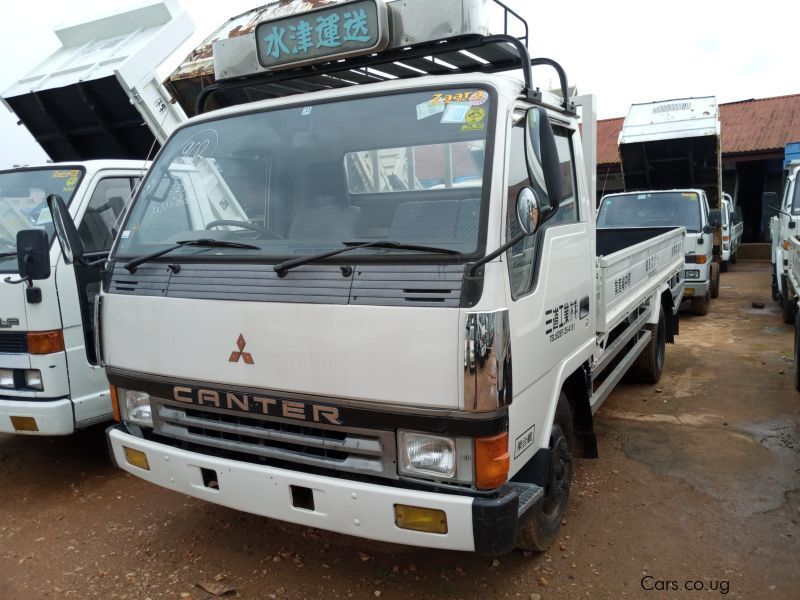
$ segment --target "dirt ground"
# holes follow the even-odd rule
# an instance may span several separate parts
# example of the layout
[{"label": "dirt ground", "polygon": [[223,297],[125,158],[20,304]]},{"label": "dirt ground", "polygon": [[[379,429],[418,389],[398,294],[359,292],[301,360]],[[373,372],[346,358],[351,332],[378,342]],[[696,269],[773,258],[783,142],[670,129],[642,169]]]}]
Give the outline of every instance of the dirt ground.
[{"label": "dirt ground", "polygon": [[[658,386],[622,385],[609,398],[596,417],[601,458],[578,461],[568,514],[559,539],[548,553],[530,555],[517,552],[495,559],[461,553],[425,550],[371,542],[253,517],[157,488],[111,467],[101,427],[62,440],[0,436],[0,599],[76,598],[181,599],[203,600],[214,596],[194,586],[198,581],[233,585],[241,598],[525,598],[700,598],[721,595],[738,598],[800,598],[800,395],[792,387],[792,328],[784,325],[769,295],[769,264],[741,262],[723,275],[721,294],[706,317],[685,316],[676,346],[668,348],[665,374]],[[766,309],[752,309],[752,301],[765,302]]]}]

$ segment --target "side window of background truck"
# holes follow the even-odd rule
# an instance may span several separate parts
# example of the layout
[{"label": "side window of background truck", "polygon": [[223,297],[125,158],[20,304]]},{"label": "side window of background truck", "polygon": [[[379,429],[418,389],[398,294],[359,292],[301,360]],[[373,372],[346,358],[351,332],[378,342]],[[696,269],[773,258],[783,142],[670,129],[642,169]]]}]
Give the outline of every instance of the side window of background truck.
[{"label": "side window of background truck", "polygon": [[78,229],[85,252],[94,252],[109,251],[113,240],[112,228],[123,210],[126,201],[131,195],[131,179],[127,177],[112,177],[101,180],[96,186]]}]

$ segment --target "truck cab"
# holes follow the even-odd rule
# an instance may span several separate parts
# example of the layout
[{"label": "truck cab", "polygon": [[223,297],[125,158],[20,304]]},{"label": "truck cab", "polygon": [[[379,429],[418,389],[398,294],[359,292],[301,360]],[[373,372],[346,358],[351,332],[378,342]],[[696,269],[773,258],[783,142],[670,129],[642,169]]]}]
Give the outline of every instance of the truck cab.
[{"label": "truck cab", "polygon": [[[648,383],[657,383],[665,366],[665,347],[677,334],[677,312],[683,293],[683,227],[595,231],[596,117],[593,96],[569,97],[566,72],[552,59],[530,59],[526,37],[488,31],[489,22],[525,23],[499,2],[366,1],[304,12],[266,14],[253,30],[214,43],[216,83],[201,90],[195,116],[174,132],[154,162],[120,225],[99,301],[98,336],[119,422],[107,431],[111,453],[119,468],[159,486],[251,513],[371,539],[428,547],[499,554],[515,547],[545,551],[557,536],[568,502],[575,455],[597,456],[592,416],[627,372]],[[342,56],[332,49],[300,60],[280,31],[305,30],[309,18],[354,25],[354,10],[368,32]],[[563,96],[537,91],[531,66],[554,67]],[[66,215],[58,238],[68,249],[80,242]],[[490,9],[500,9],[506,19],[489,19]]]},{"label": "truck cab", "polygon": [[720,266],[721,272],[726,272],[730,264],[736,262],[736,254],[740,245],[743,232],[743,223],[739,218],[734,209],[732,196],[724,192],[720,214],[722,226],[722,260]]},{"label": "truck cab", "polygon": [[[115,225],[146,167],[145,163],[134,161],[88,161],[81,163],[60,163],[0,172],[0,373],[0,432],[45,435],[66,435],[79,428],[110,419],[112,412],[107,380],[99,361],[94,336],[94,298],[99,294],[101,266],[93,263],[105,260],[112,245]],[[72,264],[71,257],[65,257],[55,238],[55,226],[46,200],[53,195],[61,197],[86,250],[84,263]]]},{"label": "truck cab", "polygon": [[775,214],[771,219],[770,226],[772,241],[772,263],[773,267],[772,282],[772,289],[773,299],[778,301],[782,309],[784,322],[792,324],[794,317],[793,289],[788,284],[789,263],[790,259],[789,252],[791,239],[797,237],[800,225],[800,158],[787,162],[788,171],[781,199],[773,192],[764,192],[764,204],[775,209]]},{"label": "truck cab", "polygon": [[713,292],[715,284],[712,272],[713,256],[712,252],[714,219],[719,217],[719,211],[710,211],[705,191],[698,189],[681,189],[677,190],[654,190],[604,195],[598,208],[597,229],[620,228],[633,228],[659,226],[680,226],[685,228],[687,233],[683,249],[686,261],[684,299],[691,303],[692,312],[701,315],[706,315]]}]

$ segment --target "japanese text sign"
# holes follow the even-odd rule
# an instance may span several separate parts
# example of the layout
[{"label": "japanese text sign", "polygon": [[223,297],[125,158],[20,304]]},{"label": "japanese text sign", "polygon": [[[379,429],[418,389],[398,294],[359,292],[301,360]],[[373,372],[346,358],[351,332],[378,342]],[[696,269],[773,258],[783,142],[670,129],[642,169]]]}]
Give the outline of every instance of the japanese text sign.
[{"label": "japanese text sign", "polygon": [[388,41],[388,19],[386,7],[382,0],[358,0],[275,20],[260,23],[255,31],[259,62],[265,68],[278,69],[328,60],[332,60],[384,50]]}]

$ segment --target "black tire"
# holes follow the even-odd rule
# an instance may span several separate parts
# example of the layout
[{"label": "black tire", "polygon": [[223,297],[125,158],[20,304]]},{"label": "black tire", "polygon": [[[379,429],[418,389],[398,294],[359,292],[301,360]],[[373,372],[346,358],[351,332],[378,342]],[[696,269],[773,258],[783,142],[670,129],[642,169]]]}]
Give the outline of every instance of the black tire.
[{"label": "black tire", "polygon": [[704,316],[708,313],[709,305],[709,299],[706,295],[701,297],[693,297],[691,300],[691,309],[693,313],[700,316]]},{"label": "black tire", "polygon": [[720,265],[720,272],[724,273],[728,271],[729,267],[729,261],[722,261]]},{"label": "black tire", "polygon": [[718,298],[720,289],[720,272],[718,263],[712,263],[711,268],[711,273],[710,288],[711,298]]},{"label": "black tire", "polygon": [[559,399],[550,438],[551,457],[545,487],[545,496],[535,507],[533,516],[517,534],[517,547],[527,551],[546,551],[554,542],[562,524],[568,502],[573,473],[574,440],[572,415],[567,397],[562,390]]},{"label": "black tire", "polygon": [[736,253],[733,253],[730,258],[730,263],[733,264],[737,264],[738,260],[737,255]]},{"label": "black tire", "polygon": [[642,383],[653,384],[657,383],[662,375],[665,359],[666,335],[666,320],[662,309],[657,325],[648,324],[647,328],[651,333],[651,337],[650,341],[639,356],[631,369],[632,373],[637,381]]},{"label": "black tire", "polygon": [[794,352],[794,381],[796,390],[800,391],[800,314],[795,316],[795,329]]},{"label": "black tire", "polygon": [[773,301],[778,301],[779,297],[779,293],[777,281],[777,273],[775,265],[773,265],[771,286],[772,296]]},{"label": "black tire", "polygon": [[785,296],[782,296],[780,301],[782,312],[782,316],[783,322],[787,324],[791,324],[795,323],[795,316],[796,314],[795,303],[793,299],[786,299]]}]

